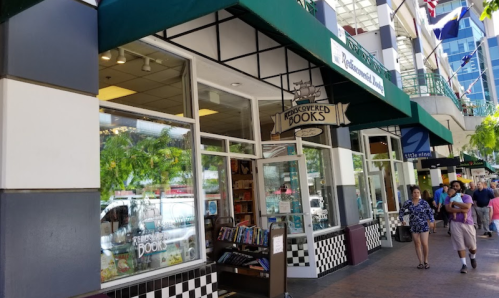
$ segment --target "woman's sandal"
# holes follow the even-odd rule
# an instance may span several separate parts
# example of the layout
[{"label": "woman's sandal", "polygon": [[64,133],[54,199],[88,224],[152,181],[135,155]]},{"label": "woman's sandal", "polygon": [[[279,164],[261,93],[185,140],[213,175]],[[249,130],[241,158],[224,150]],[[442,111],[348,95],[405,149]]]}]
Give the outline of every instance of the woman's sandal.
[{"label": "woman's sandal", "polygon": [[429,269],[430,268],[429,264],[425,262],[424,265],[424,269]]},{"label": "woman's sandal", "polygon": [[424,269],[424,265],[423,264],[419,264],[417,267],[417,269]]}]

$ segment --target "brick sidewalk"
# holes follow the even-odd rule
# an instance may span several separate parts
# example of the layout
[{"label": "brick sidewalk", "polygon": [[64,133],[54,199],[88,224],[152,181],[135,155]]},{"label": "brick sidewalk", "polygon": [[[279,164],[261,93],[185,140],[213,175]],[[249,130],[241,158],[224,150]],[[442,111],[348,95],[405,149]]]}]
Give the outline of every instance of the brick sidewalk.
[{"label": "brick sidewalk", "polygon": [[294,298],[367,297],[380,297],[384,298],[397,296],[405,298],[414,297],[426,298],[431,297],[478,297],[482,298],[499,297],[499,237],[495,233],[492,238],[481,236],[483,230],[477,231],[477,244],[478,248],[477,259],[477,269],[472,269],[468,258],[468,274],[460,274],[461,262],[450,241],[450,237],[442,227],[434,234],[430,235],[430,254],[429,263],[431,268],[427,270],[417,270],[418,261],[415,252],[413,243],[394,243],[394,248],[384,248],[369,256],[369,260],[357,266],[349,266],[320,279],[310,280],[288,279],[288,291]]}]

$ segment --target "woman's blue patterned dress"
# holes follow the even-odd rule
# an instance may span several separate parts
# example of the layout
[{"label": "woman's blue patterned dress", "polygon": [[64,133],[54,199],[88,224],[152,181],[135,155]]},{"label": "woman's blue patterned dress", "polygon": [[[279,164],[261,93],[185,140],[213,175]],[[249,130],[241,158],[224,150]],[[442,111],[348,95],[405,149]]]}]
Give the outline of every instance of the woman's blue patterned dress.
[{"label": "woman's blue patterned dress", "polygon": [[399,219],[402,223],[404,215],[409,215],[409,219],[410,231],[413,233],[419,233],[428,232],[429,230],[428,220],[434,222],[433,212],[429,204],[424,200],[420,199],[417,205],[413,204],[412,199],[405,202],[399,212]]}]

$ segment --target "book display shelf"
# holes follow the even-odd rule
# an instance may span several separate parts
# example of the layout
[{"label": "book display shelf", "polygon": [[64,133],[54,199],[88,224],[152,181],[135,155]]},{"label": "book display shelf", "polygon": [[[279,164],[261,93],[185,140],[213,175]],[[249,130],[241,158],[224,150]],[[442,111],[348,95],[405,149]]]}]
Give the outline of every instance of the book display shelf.
[{"label": "book display shelf", "polygon": [[234,218],[218,218],[214,227],[218,234],[214,242],[214,248],[213,252],[217,265],[219,288],[232,291],[257,295],[261,297],[273,298],[278,297],[285,297],[286,291],[287,268],[286,259],[286,226],[281,226],[277,223],[273,223],[268,231],[255,226],[250,227],[234,225]]},{"label": "book display shelf", "polygon": [[234,216],[236,223],[248,226],[256,225],[256,211],[255,198],[252,168],[252,161],[246,160],[231,159],[231,164],[232,184]]}]

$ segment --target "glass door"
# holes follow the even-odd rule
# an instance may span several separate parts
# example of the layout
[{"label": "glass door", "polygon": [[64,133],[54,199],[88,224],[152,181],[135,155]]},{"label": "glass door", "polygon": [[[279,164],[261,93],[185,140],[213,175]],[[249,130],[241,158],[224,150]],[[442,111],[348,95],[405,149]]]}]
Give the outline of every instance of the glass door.
[{"label": "glass door", "polygon": [[298,247],[296,253],[301,255],[302,259],[298,264],[293,267],[288,267],[288,277],[316,277],[315,264],[315,256],[313,247],[313,235],[307,179],[305,156],[285,156],[276,158],[257,160],[257,166],[259,197],[262,227],[267,228],[274,222],[281,222],[287,225],[288,231],[288,238],[296,238],[302,245]]},{"label": "glass door", "polygon": [[375,172],[370,172],[368,177],[373,207],[373,215],[374,219],[378,221],[380,226],[380,237],[381,243],[383,247],[392,247],[392,241],[390,223],[388,213],[388,208],[386,192],[383,176],[381,171],[377,171]]}]

